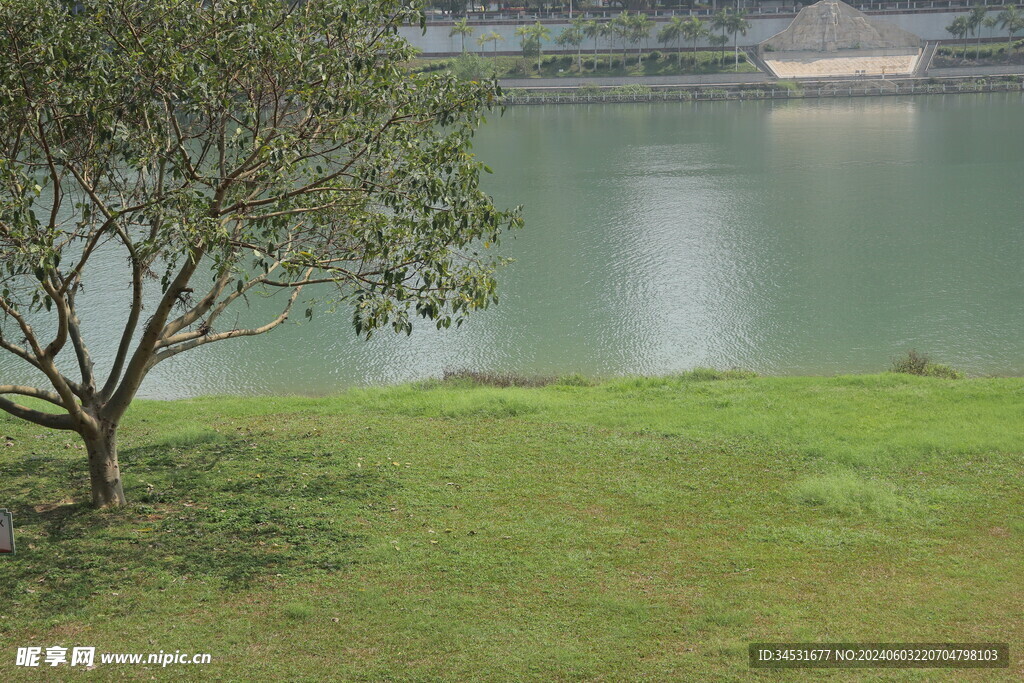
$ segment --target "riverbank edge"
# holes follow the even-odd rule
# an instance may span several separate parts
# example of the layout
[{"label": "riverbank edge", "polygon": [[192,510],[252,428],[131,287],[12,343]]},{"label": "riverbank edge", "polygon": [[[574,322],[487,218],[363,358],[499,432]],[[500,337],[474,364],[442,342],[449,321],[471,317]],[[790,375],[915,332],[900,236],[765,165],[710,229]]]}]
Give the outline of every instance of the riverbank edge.
[{"label": "riverbank edge", "polygon": [[[333,391],[304,393],[298,392],[254,393],[212,393],[168,398],[140,397],[133,401],[133,405],[173,405],[197,402],[220,401],[250,403],[269,401],[278,406],[293,401],[301,403],[340,400],[346,401],[350,396],[379,395],[395,392],[436,390],[493,389],[596,388],[625,384],[642,384],[671,382],[770,381],[826,382],[836,380],[874,381],[889,378],[918,378],[928,381],[950,381],[956,384],[995,381],[1019,381],[1024,393],[1024,375],[1010,374],[969,374],[947,365],[929,362],[924,372],[907,372],[891,370],[826,374],[765,374],[738,368],[723,370],[707,367],[663,374],[587,375],[579,373],[539,374],[522,374],[511,372],[446,371],[444,376],[389,383],[345,386]],[[0,412],[0,421],[6,416]]]},{"label": "riverbank edge", "polygon": [[504,105],[617,103],[668,101],[690,101],[830,98],[1004,92],[1024,92],[1024,68],[1020,74],[933,76],[914,78],[880,79],[778,80],[738,83],[666,84],[634,83],[624,86],[601,86],[585,84],[570,86],[554,86],[547,84],[529,87],[506,88],[499,101]]}]

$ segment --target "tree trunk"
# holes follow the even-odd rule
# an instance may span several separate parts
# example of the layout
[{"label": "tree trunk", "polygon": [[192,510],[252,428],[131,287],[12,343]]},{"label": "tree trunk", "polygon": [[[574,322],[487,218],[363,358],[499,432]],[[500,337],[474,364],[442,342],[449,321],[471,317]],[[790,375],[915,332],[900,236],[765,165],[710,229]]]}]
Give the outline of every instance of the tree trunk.
[{"label": "tree trunk", "polygon": [[124,505],[126,501],[123,490],[116,449],[116,426],[108,423],[102,425],[99,435],[94,438],[84,438],[88,454],[93,506],[97,508],[114,507]]}]

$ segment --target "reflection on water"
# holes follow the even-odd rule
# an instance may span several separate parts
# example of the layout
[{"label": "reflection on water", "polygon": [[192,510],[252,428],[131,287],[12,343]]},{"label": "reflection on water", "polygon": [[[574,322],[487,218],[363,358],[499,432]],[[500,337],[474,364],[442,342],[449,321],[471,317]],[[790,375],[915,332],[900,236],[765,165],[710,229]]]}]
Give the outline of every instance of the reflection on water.
[{"label": "reflection on water", "polygon": [[[515,108],[489,122],[477,138],[475,152],[495,169],[489,186],[500,205],[525,204],[526,228],[503,248],[518,260],[502,274],[502,305],[474,317],[458,331],[419,327],[410,338],[381,333],[368,342],[355,338],[346,312],[258,337],[202,347],[157,367],[143,388],[143,396],[170,397],[222,392],[326,393],[356,384],[389,383],[439,375],[447,367],[543,373],[665,373],[702,365],[745,367],[762,372],[820,374],[882,370],[896,354],[913,346],[972,373],[1024,374],[1024,277],[1019,188],[1024,180],[1024,137],[1017,132],[1023,103],[1020,94],[842,100]],[[90,299],[84,319],[101,361],[109,362],[113,333],[126,313],[126,299],[104,292]],[[25,378],[5,358],[0,364],[3,381]],[[254,301],[255,315],[273,310],[268,302]]]}]

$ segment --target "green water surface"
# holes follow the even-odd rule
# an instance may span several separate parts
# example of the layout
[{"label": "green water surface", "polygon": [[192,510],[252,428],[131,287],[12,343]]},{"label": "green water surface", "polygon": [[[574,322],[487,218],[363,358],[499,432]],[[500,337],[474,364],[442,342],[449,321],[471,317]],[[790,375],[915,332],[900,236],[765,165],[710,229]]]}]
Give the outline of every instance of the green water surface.
[{"label": "green water surface", "polygon": [[[973,374],[1024,374],[1024,239],[1021,192],[1024,182],[1024,99],[1020,93],[778,102],[678,103],[519,107],[491,117],[476,139],[474,152],[496,171],[485,182],[500,205],[524,204],[525,228],[502,249],[518,260],[501,274],[502,304],[471,319],[461,329],[439,332],[423,325],[408,338],[383,332],[367,343],[355,337],[347,310],[259,337],[212,344],[155,367],[140,393],[165,398],[210,393],[326,393],[357,384],[389,383],[439,375],[446,367],[548,374],[662,374],[698,366],[737,367],[773,374],[827,374],[885,370],[893,357],[912,347]],[[115,288],[90,302],[82,323],[102,367],[124,314]],[[25,374],[6,358],[0,360],[0,380],[22,380]]]}]

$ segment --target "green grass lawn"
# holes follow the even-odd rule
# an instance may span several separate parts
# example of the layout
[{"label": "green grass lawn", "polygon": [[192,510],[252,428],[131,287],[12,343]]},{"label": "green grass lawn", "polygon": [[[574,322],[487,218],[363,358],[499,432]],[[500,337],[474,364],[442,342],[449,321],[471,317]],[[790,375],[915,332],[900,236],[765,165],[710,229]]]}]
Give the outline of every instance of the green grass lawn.
[{"label": "green grass lawn", "polygon": [[[498,388],[453,382],[353,391],[329,398],[212,398],[135,404],[124,422],[120,444],[128,508],[102,512],[89,509],[84,451],[69,437],[0,418],[0,505],[14,512],[19,553],[0,558],[0,675],[5,680],[38,679],[40,671],[14,667],[17,646],[95,646],[99,652],[199,652],[213,655],[208,666],[100,666],[94,676],[190,680],[774,680],[1020,680],[1024,639],[1024,379],[927,379],[893,374],[828,378],[762,378],[699,372],[680,377],[618,380],[592,385],[576,379],[534,388]],[[893,670],[753,672],[747,668],[747,642],[776,641],[1009,641],[1013,663],[1009,670]],[[45,672],[66,680],[69,668]]]},{"label": "green grass lawn", "polygon": [[745,55],[741,52],[737,66],[731,46],[724,54],[719,51],[684,52],[681,61],[675,53],[644,52],[642,61],[638,64],[638,55],[634,52],[627,53],[624,63],[622,53],[600,53],[595,57],[594,53],[582,52],[583,71],[579,70],[577,55],[550,55],[542,58],[541,71],[537,71],[537,59],[506,55],[496,56],[473,54],[455,58],[415,60],[409,67],[415,70],[429,70],[450,69],[466,78],[486,78],[494,74],[499,78],[630,77],[758,72],[757,68],[746,60]]}]

